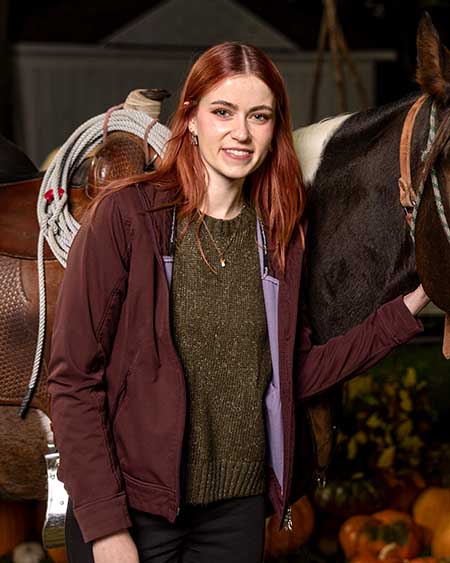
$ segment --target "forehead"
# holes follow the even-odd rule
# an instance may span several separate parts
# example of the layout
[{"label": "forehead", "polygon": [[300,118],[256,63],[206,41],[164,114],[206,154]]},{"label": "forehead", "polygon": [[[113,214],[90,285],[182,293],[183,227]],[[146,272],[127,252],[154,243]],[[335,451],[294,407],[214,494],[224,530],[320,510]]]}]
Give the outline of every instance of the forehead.
[{"label": "forehead", "polygon": [[274,99],[272,92],[266,84],[260,79],[254,75],[238,75],[227,78],[221,81],[202,98],[200,102],[208,104],[217,101],[226,101],[239,106],[273,105]]}]

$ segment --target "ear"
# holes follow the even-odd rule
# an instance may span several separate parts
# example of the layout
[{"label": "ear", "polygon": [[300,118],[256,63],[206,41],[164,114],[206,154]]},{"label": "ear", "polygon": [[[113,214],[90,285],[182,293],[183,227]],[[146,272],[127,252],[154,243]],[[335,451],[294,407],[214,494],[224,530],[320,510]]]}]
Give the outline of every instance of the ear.
[{"label": "ear", "polygon": [[196,135],[197,133],[197,125],[195,116],[192,116],[189,121],[188,128],[191,134]]},{"label": "ear", "polygon": [[450,52],[441,42],[437,32],[428,13],[425,12],[420,21],[417,34],[417,62],[416,79],[423,91],[431,96],[440,104],[445,105],[450,99]]}]

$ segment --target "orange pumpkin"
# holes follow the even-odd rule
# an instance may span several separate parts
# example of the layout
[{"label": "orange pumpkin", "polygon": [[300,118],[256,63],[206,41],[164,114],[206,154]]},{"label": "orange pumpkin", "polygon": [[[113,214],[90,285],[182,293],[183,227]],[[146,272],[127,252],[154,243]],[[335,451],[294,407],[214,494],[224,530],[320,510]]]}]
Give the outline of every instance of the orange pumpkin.
[{"label": "orange pumpkin", "polygon": [[27,540],[27,536],[30,528],[30,508],[29,503],[21,502],[0,501],[0,556],[4,556],[13,550],[19,544]]},{"label": "orange pumpkin", "polygon": [[447,517],[442,520],[439,526],[433,535],[431,546],[431,552],[433,556],[438,559],[441,558],[450,557],[450,513]]},{"label": "orange pumpkin", "polygon": [[[383,525],[381,531],[381,536],[387,544],[393,543],[397,544],[395,551],[395,555],[400,557],[405,559],[417,557],[421,551],[423,544],[422,531],[414,522],[408,513],[390,509],[374,513],[373,517],[379,520]],[[394,555],[394,551],[391,554]]]},{"label": "orange pumpkin", "polygon": [[67,563],[68,559],[67,560],[67,555],[65,547],[61,547],[63,548],[54,548],[50,549],[47,551],[48,555],[52,560],[55,563]]},{"label": "orange pumpkin", "polygon": [[311,504],[306,496],[300,499],[291,506],[292,514],[292,530],[279,529],[280,522],[278,516],[272,516],[269,520],[266,526],[265,547],[265,559],[279,559],[293,553],[302,545],[307,542],[313,531],[314,527],[314,512]]},{"label": "orange pumpkin", "polygon": [[339,531],[339,542],[344,553],[347,559],[355,556],[361,547],[359,544],[359,535],[366,529],[378,526],[378,521],[367,515],[356,515],[347,519],[342,525]]},{"label": "orange pumpkin", "polygon": [[[380,561],[384,561],[386,563],[406,563],[402,558],[400,558],[396,555],[389,552],[384,556],[376,556],[372,554],[368,553],[360,553],[350,560],[350,563],[380,563]],[[410,561],[406,562],[410,563]]]},{"label": "orange pumpkin", "polygon": [[371,518],[370,521],[363,525],[357,537],[355,547],[355,553],[363,555],[372,555],[377,556],[386,544],[386,542],[381,535],[381,522],[374,518]]},{"label": "orange pumpkin", "polygon": [[379,559],[374,555],[369,553],[365,553],[363,554],[359,553],[350,560],[350,563],[379,563]]},{"label": "orange pumpkin", "polygon": [[414,503],[412,511],[414,521],[424,529],[424,541],[426,545],[431,545],[433,534],[439,527],[443,519],[450,515],[450,489],[438,487],[429,487],[420,494]]},{"label": "orange pumpkin", "polygon": [[401,563],[404,559],[418,556],[422,548],[422,535],[421,531],[408,514],[398,511],[389,509],[375,513],[370,517],[354,517],[346,522],[341,529],[339,537],[341,545],[347,557],[353,557],[358,554],[370,559],[370,555],[376,556],[392,563]]}]

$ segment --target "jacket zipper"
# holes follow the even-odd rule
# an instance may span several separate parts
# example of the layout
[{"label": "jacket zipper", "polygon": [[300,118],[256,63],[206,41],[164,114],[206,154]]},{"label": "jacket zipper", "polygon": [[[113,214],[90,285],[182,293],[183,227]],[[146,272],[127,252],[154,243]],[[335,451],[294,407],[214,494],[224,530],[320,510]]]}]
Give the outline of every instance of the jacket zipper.
[{"label": "jacket zipper", "polygon": [[291,506],[288,506],[285,513],[282,524],[282,529],[285,531],[292,531],[293,529],[292,513],[292,509]]},{"label": "jacket zipper", "polygon": [[[172,345],[174,355],[177,359],[177,363],[179,368],[181,392],[182,393],[183,411],[184,414],[182,418],[183,422],[181,429],[180,445],[177,450],[176,484],[176,513],[176,517],[180,514],[181,488],[180,482],[181,480],[181,466],[182,448],[185,425],[186,411],[186,394],[184,372],[173,342],[171,337],[169,334],[169,338]],[[170,317],[170,299],[168,309]]]},{"label": "jacket zipper", "polygon": [[[184,374],[183,368],[169,331],[169,338],[175,358],[176,358],[181,376],[181,386],[183,398],[183,407],[184,414],[183,419],[183,423],[181,431],[181,444],[177,451],[176,486],[175,496],[176,508],[176,518],[180,512],[180,483],[181,465],[182,447],[184,432],[186,413],[186,394]],[[154,230],[155,230],[155,226],[154,222],[150,217],[150,233],[155,251],[156,258],[165,278],[166,275],[161,250],[157,243]],[[174,209],[169,240],[170,251],[172,249],[175,217],[175,209]],[[170,293],[169,284],[167,284],[168,289],[167,298],[168,303],[167,308],[168,313],[166,321],[168,322],[167,326],[170,327]],[[144,191],[142,196],[149,206],[148,199]]]},{"label": "jacket zipper", "polygon": [[[291,450],[295,422],[294,418],[295,416],[294,412],[293,399],[291,399],[290,416],[289,439],[289,443],[286,444],[285,453],[287,456],[286,464],[287,468],[286,477],[286,481],[283,488],[282,506],[285,506],[284,513],[282,513],[282,529],[286,531],[292,531],[293,527],[292,516],[292,510],[291,505],[288,504],[290,492],[290,484],[292,479],[293,461],[293,457],[289,453]],[[293,396],[292,386],[289,390],[289,396]],[[287,371],[288,373],[292,373],[292,364]],[[279,346],[279,357],[282,357],[280,344]],[[288,358],[286,358],[287,363],[289,364]],[[280,378],[280,388],[282,383]],[[281,376],[281,369],[280,374]]]},{"label": "jacket zipper", "polygon": [[[181,435],[181,443],[178,448],[177,457],[176,492],[176,506],[177,504],[176,512],[176,516],[178,516],[180,512],[180,508],[181,494],[180,490],[181,488],[180,482],[181,478],[181,465],[182,447],[184,431],[184,421],[183,423]],[[183,384],[183,390],[184,414],[183,420],[185,420],[186,414],[186,405],[185,382],[183,377],[182,386]]]}]

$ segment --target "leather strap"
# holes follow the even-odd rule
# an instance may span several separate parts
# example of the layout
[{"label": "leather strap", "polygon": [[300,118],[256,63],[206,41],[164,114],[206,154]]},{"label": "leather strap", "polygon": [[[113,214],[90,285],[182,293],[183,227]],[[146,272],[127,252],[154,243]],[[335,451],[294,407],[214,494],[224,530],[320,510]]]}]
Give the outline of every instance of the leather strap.
[{"label": "leather strap", "polygon": [[442,351],[445,358],[448,360],[450,359],[450,314],[446,313],[445,317],[444,338],[443,343],[443,347]]},{"label": "leather strap", "polygon": [[407,115],[403,126],[400,143],[400,177],[398,182],[400,198],[400,202],[405,211],[407,223],[411,226],[412,220],[412,210],[415,204],[416,195],[412,187],[411,170],[410,162],[411,146],[413,130],[416,118],[419,111],[428,96],[424,94],[417,99],[410,109]]}]

